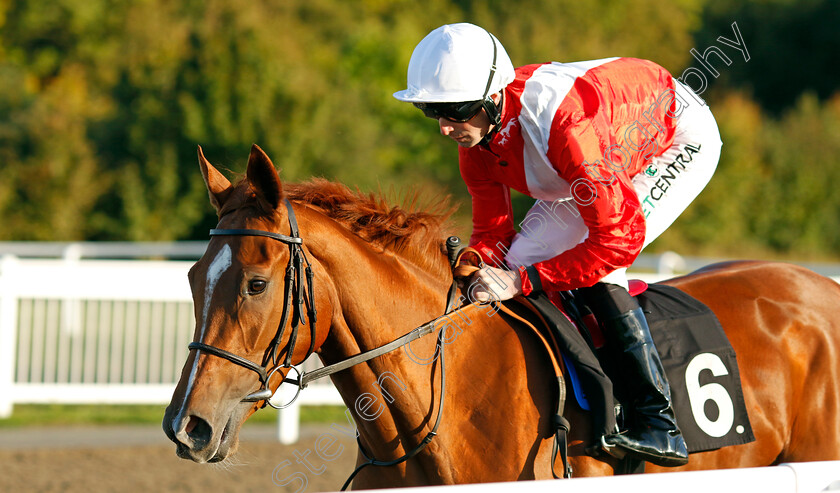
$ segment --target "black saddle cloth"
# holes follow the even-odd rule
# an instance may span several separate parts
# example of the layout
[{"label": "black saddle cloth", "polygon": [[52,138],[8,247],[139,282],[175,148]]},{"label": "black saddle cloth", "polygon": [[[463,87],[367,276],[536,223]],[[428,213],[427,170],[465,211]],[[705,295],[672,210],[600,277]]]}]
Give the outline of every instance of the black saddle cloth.
[{"label": "black saddle cloth", "polygon": [[[700,301],[674,287],[652,283],[637,299],[644,311],[671,387],[673,408],[690,453],[712,450],[727,446],[755,441],[744,401],[735,353],[714,313]],[[542,293],[528,298],[542,313],[557,334],[565,353],[563,357],[568,366],[574,366],[569,375],[573,393],[593,415],[594,438],[609,432],[615,424],[614,407],[618,400],[630,401],[633,396],[622,395],[623,389],[615,387],[606,375],[622,369],[604,372],[603,367],[609,370],[612,360],[609,346],[594,352],[579,332],[546,296]]]},{"label": "black saddle cloth", "polygon": [[736,355],[716,316],[705,304],[674,287],[652,283],[646,291],[636,297],[644,311],[655,343],[670,383],[673,403],[679,426],[685,438],[689,452],[698,452],[716,449],[726,446],[744,444],[755,440],[744,401]]}]

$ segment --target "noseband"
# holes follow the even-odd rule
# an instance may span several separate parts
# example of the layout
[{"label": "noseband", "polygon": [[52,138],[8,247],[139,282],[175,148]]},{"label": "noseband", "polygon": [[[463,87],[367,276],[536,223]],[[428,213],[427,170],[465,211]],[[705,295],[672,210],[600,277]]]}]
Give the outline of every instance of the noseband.
[{"label": "noseband", "polygon": [[[192,342],[187,346],[191,350],[201,350],[258,373],[262,388],[244,397],[241,402],[254,402],[263,401],[263,408],[267,404],[278,410],[291,405],[308,382],[328,376],[395,350],[439,329],[435,349],[435,358],[440,366],[440,393],[436,419],[431,429],[417,445],[397,459],[386,461],[377,460],[366,453],[358,433],[356,437],[359,449],[366,460],[357,466],[340,490],[345,490],[360,471],[367,466],[391,466],[399,464],[415,456],[427,446],[436,435],[441,421],[445,394],[444,331],[438,324],[442,317],[436,318],[381,346],[355,355],[333,364],[301,374],[291,363],[300,324],[307,325],[307,320],[304,314],[304,304],[309,315],[310,335],[310,345],[302,362],[314,352],[316,312],[313,293],[313,273],[309,262],[301,246],[303,241],[299,234],[296,218],[289,199],[285,199],[290,229],[290,236],[261,230],[247,229],[210,229],[210,236],[262,236],[279,241],[289,246],[290,258],[286,269],[283,311],[278,329],[267,350],[263,366],[225,350],[200,342]],[[290,402],[282,406],[276,406],[269,401],[273,394],[269,386],[270,377],[282,367],[298,372],[298,379],[285,379],[298,387],[298,392]],[[294,310],[292,322],[292,330],[283,365],[279,364],[277,352],[288,320],[290,310]],[[454,236],[446,240],[450,264],[454,270],[460,259],[460,240]],[[446,301],[444,317],[456,310],[457,284],[454,277]],[[567,460],[564,435],[562,460],[565,472],[571,473]],[[558,416],[562,419],[565,386],[561,384],[561,394]],[[302,275],[305,271],[306,290],[302,281]],[[550,464],[554,473],[554,456]]]},{"label": "noseband", "polygon": [[[289,200],[285,199],[291,236],[261,230],[247,229],[210,229],[210,236],[260,236],[279,241],[289,246],[290,257],[285,274],[285,289],[282,315],[276,334],[270,343],[262,365],[256,363],[225,350],[200,342],[192,342],[187,346],[191,350],[201,350],[251,370],[258,374],[262,387],[243,398],[241,402],[255,402],[264,401],[263,408],[266,404],[278,409],[289,406],[291,402],[283,406],[276,406],[269,401],[273,394],[269,386],[269,382],[274,373],[283,368],[297,371],[292,365],[292,358],[297,340],[299,326],[308,324],[304,311],[304,304],[309,317],[308,323],[310,327],[310,346],[302,361],[309,357],[314,351],[316,332],[315,324],[317,314],[314,302],[313,289],[313,273],[309,262],[301,246],[303,241],[299,234],[295,215]],[[284,361],[281,365],[277,354],[289,317],[292,311],[291,334]],[[306,279],[305,288],[303,281],[304,271]],[[298,371],[298,382],[301,377]]]}]

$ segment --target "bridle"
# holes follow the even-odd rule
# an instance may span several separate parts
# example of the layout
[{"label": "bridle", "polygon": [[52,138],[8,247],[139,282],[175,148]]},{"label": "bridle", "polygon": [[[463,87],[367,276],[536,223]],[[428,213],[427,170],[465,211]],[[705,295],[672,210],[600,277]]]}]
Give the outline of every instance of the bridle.
[{"label": "bridle", "polygon": [[[200,342],[192,342],[187,346],[191,350],[201,350],[258,373],[262,387],[243,398],[242,402],[263,402],[263,408],[267,404],[274,408],[279,409],[290,406],[310,381],[328,376],[402,347],[417,339],[434,332],[439,321],[454,311],[457,292],[457,285],[454,278],[449,290],[444,315],[415,328],[406,334],[386,344],[330,365],[308,372],[300,373],[291,362],[295,347],[300,324],[307,325],[307,320],[304,314],[304,305],[309,316],[310,334],[310,347],[301,362],[305,361],[314,351],[316,335],[316,313],[313,290],[313,273],[302,247],[303,240],[299,234],[296,218],[290,201],[285,199],[290,229],[290,235],[252,229],[210,229],[210,236],[261,236],[279,241],[289,246],[290,258],[286,268],[283,311],[278,329],[268,348],[262,365],[217,347]],[[440,328],[435,349],[435,359],[439,359],[441,388],[436,419],[432,428],[418,444],[399,458],[388,461],[377,460],[368,454],[357,433],[357,443],[362,454],[367,460],[356,467],[340,490],[345,490],[357,474],[366,466],[391,466],[399,464],[415,456],[427,446],[436,435],[441,421],[445,394],[444,329]],[[297,392],[291,401],[281,406],[273,405],[270,400],[273,394],[269,386],[270,379],[281,367],[298,372],[298,379],[288,379],[284,374],[284,380],[297,386]],[[294,310],[291,326],[291,334],[284,362],[280,365],[277,352],[292,308]],[[453,268],[459,261],[460,240],[453,235],[446,241],[450,264]],[[570,477],[571,473],[567,460],[564,434],[562,456],[565,470]],[[562,419],[565,386],[561,384],[561,395],[558,417]],[[306,275],[306,290],[301,276]],[[554,457],[552,457],[552,472],[554,472]]]},{"label": "bridle", "polygon": [[[262,388],[243,397],[242,402],[256,402],[263,401],[263,408],[267,404],[277,409],[288,407],[293,401],[281,406],[273,405],[270,400],[273,394],[269,386],[269,382],[274,373],[283,368],[296,371],[300,381],[300,373],[292,364],[291,360],[296,345],[299,327],[308,323],[310,327],[310,346],[302,361],[309,357],[314,351],[316,335],[315,323],[317,319],[313,290],[313,273],[309,262],[302,248],[303,241],[299,234],[295,215],[289,200],[285,199],[290,229],[290,236],[261,230],[249,229],[210,229],[210,236],[260,236],[274,239],[289,246],[290,255],[285,274],[285,289],[282,316],[276,333],[269,345],[262,365],[253,362],[223,349],[200,342],[193,341],[187,346],[191,350],[201,350],[258,373]],[[278,349],[288,321],[292,309],[291,336],[287,347],[285,361],[281,364],[278,358]],[[303,313],[306,305],[309,321]],[[304,271],[306,279],[305,288],[303,281]],[[288,380],[294,384],[298,381]]]},{"label": "bridle", "polygon": [[[201,350],[258,373],[262,388],[243,397],[242,402],[254,402],[263,401],[263,408],[266,404],[278,409],[291,405],[308,382],[333,374],[404,346],[410,342],[433,332],[442,317],[429,321],[395,340],[376,348],[356,355],[331,365],[308,372],[300,373],[292,364],[291,360],[296,343],[299,325],[308,323],[304,313],[304,304],[308,311],[311,336],[309,348],[301,363],[313,353],[316,336],[315,330],[316,314],[313,291],[313,273],[302,247],[303,240],[299,234],[296,218],[290,201],[285,199],[290,229],[290,236],[256,229],[210,229],[210,236],[263,236],[289,245],[290,257],[285,276],[286,287],[280,324],[261,365],[223,349],[194,340],[187,346],[191,350]],[[434,425],[418,445],[399,458],[391,461],[381,461],[369,456],[362,445],[358,434],[357,439],[360,450],[367,460],[355,469],[342,487],[342,491],[346,489],[354,477],[366,466],[387,466],[399,464],[413,457],[427,446],[436,435],[441,420],[445,393],[444,330],[440,329],[438,335],[435,354],[439,357],[441,389],[437,415]],[[297,395],[284,406],[276,406],[269,401],[273,394],[269,386],[270,377],[282,367],[298,372],[298,378],[284,380],[298,386]],[[287,347],[285,360],[281,365],[276,357],[289,315],[290,309],[294,309],[290,340]],[[445,315],[454,309],[457,287],[454,281],[448,293]],[[450,263],[454,263],[454,253],[460,245],[458,237],[452,237],[446,242],[450,252]],[[304,271],[306,278],[306,291],[302,281]]]},{"label": "bridle", "polygon": [[[302,248],[303,240],[299,234],[296,218],[289,199],[285,199],[290,229],[290,236],[277,233],[253,229],[210,229],[210,236],[260,236],[270,238],[289,245],[290,259],[286,269],[285,280],[286,290],[284,296],[283,311],[278,329],[268,348],[262,365],[256,363],[223,349],[197,341],[189,343],[188,349],[201,350],[258,373],[262,388],[243,397],[242,402],[252,402],[265,401],[263,407],[267,404],[277,409],[285,408],[292,404],[299,394],[300,390],[306,387],[310,381],[322,378],[395,350],[419,338],[432,333],[441,319],[437,318],[416,328],[395,340],[374,349],[355,355],[331,365],[301,374],[293,365],[291,359],[296,344],[299,325],[308,323],[304,313],[304,304],[309,315],[310,335],[310,347],[301,362],[305,360],[313,353],[316,338],[315,325],[317,314],[314,304],[313,277],[311,266]],[[284,380],[299,387],[297,393],[291,401],[280,407],[269,402],[273,394],[269,386],[270,377],[281,368],[292,370],[298,373],[298,378]],[[285,360],[281,365],[276,358],[293,303],[294,307],[290,340],[287,347]],[[450,313],[454,306],[457,285],[453,282],[449,292],[445,314]],[[446,243],[452,253],[460,244],[458,237],[451,237]],[[306,291],[301,278],[303,271],[306,277]],[[454,255],[450,252],[450,263],[454,262]]]}]

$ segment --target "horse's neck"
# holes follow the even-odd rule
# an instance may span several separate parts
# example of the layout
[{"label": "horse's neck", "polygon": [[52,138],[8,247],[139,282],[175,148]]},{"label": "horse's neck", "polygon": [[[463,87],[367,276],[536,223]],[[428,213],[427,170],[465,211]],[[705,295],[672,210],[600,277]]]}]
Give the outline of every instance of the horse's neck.
[{"label": "horse's neck", "polygon": [[[398,254],[373,247],[340,226],[327,223],[321,225],[320,235],[310,243],[312,253],[323,266],[334,289],[338,309],[335,314],[334,329],[341,331],[349,328],[350,334],[335,334],[339,339],[351,337],[359,347],[343,347],[352,353],[356,349],[366,350],[391,341],[413,328],[442,314],[445,308],[447,292],[452,279],[446,272],[430,273],[428,269],[404,258]],[[433,259],[428,263],[446,262],[445,256],[439,252],[440,259]]]},{"label": "horse's neck", "polygon": [[[553,402],[553,373],[538,341],[525,331],[515,330],[489,307],[472,307],[463,313],[451,315],[438,326],[445,326],[446,400],[440,429],[427,450],[400,466],[361,474],[358,486],[376,486],[379,479],[406,484],[425,484],[430,477],[443,482],[476,481],[514,477],[545,477],[550,444],[546,439]],[[423,269],[392,254],[377,254],[348,234],[318,246],[318,259],[328,272],[340,307],[334,310],[331,331],[319,354],[326,364],[378,347],[443,314],[449,280],[429,275]],[[392,352],[333,375],[334,382],[352,413],[365,448],[378,460],[392,460],[414,448],[431,429],[439,413],[441,362],[435,355],[435,335],[428,335]],[[502,465],[488,456],[511,458]],[[478,467],[459,467],[469,460]]]},{"label": "horse's neck", "polygon": [[[340,230],[330,230],[329,241],[319,241],[311,250],[327,272],[335,298],[332,323],[329,336],[321,348],[320,355],[326,365],[391,342],[415,328],[443,314],[451,278],[447,279],[429,273],[421,267],[393,253],[376,251],[350,234]],[[428,413],[432,390],[429,377],[432,366],[422,366],[406,357],[404,347],[336,374],[332,378],[353,415],[363,443],[376,458],[391,459],[405,452],[405,448],[399,453],[401,441],[394,436],[407,436],[404,446],[410,449],[413,445],[409,442]],[[434,354],[434,335],[428,335],[410,345],[420,355]],[[422,392],[423,399],[417,399],[416,394]]]},{"label": "horse's neck", "polygon": [[[458,466],[465,460],[486,461],[484,457],[469,457],[489,449],[518,458],[516,476],[539,477],[534,459],[545,456],[539,435],[545,435],[547,411],[552,404],[551,369],[545,358],[528,352],[539,350],[536,340],[514,330],[488,307],[473,307],[443,319],[438,327],[445,327],[446,397],[441,426],[429,449],[398,468],[386,468],[361,476],[359,485],[376,486],[379,478],[406,484],[424,484],[431,478],[445,482],[477,481],[481,478],[462,476],[477,470]],[[378,460],[392,460],[409,451],[425,437],[438,417],[441,389],[441,360],[435,357],[436,338],[433,333],[395,351],[335,375],[334,381],[352,412],[364,446]],[[447,286],[442,280],[421,282],[410,266],[402,266],[400,272],[377,268],[368,263],[367,287],[342,297],[341,317],[337,319],[321,355],[327,364],[389,342],[443,313]],[[500,423],[519,423],[505,432],[505,440],[497,436]],[[341,283],[333,277],[337,290],[353,289],[354,285]],[[505,467],[488,467],[487,474],[493,477]],[[526,398],[533,390],[545,393]],[[388,287],[380,292],[373,285]]]},{"label": "horse's neck", "polygon": [[400,484],[424,484],[428,480],[450,483],[501,480],[517,477],[526,478],[550,478],[550,419],[555,408],[556,383],[550,362],[536,338],[523,330],[514,330],[502,318],[483,307],[472,306],[462,314],[449,316],[444,334],[443,357],[435,357],[435,337],[430,335],[392,353],[355,368],[335,381],[353,411],[364,446],[379,460],[392,460],[409,451],[425,437],[437,419],[441,393],[442,359],[445,364],[445,399],[440,427],[428,450],[412,459],[401,469],[386,468],[363,477],[364,487],[378,486],[376,474]]}]

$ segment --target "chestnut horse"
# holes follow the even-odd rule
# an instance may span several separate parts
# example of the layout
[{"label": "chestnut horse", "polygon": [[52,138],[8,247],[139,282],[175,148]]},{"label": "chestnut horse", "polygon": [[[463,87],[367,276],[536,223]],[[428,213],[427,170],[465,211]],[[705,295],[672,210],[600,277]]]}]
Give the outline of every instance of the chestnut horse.
[{"label": "chestnut horse", "polygon": [[[442,217],[387,207],[381,200],[323,180],[297,185],[282,184],[275,167],[261,149],[252,147],[245,177],[234,186],[199,153],[199,164],[223,233],[211,237],[206,253],[192,268],[189,275],[195,307],[196,336],[162,425],[180,457],[203,463],[223,460],[236,450],[240,427],[263,403],[247,396],[267,393],[256,368],[281,366],[268,385],[274,390],[289,371],[282,363],[291,346],[291,364],[299,364],[312,348],[326,366],[392,341],[444,313],[452,277],[444,247]],[[551,478],[552,417],[556,409],[551,389],[556,388],[552,363],[534,334],[487,311],[488,305],[467,305],[459,315],[470,322],[443,344],[445,370],[433,359],[436,337],[417,338],[408,348],[400,348],[330,376],[354,416],[361,445],[377,460],[393,460],[418,446],[442,414],[436,437],[414,457],[395,466],[365,468],[353,481],[356,488],[484,482]],[[787,461],[840,460],[840,284],[802,268],[782,263],[740,262],[714,267],[667,282],[698,298],[716,313],[738,355],[744,396],[756,440],[752,443],[691,455],[687,466],[667,469],[649,465],[648,472],[765,466]],[[570,458],[576,476],[612,475],[617,464],[611,459],[594,459],[583,454],[589,423],[587,414],[571,403],[565,413],[571,423]],[[296,247],[299,266],[311,264],[313,290],[301,283],[294,316],[287,314],[285,270]],[[294,338],[288,327],[296,317],[309,318]],[[275,238],[245,235],[242,230],[276,232]],[[441,373],[445,374],[444,406],[440,409]],[[254,363],[237,363],[217,350]],[[360,408],[357,398],[367,392],[369,401]],[[389,398],[374,400],[376,389]]]}]

